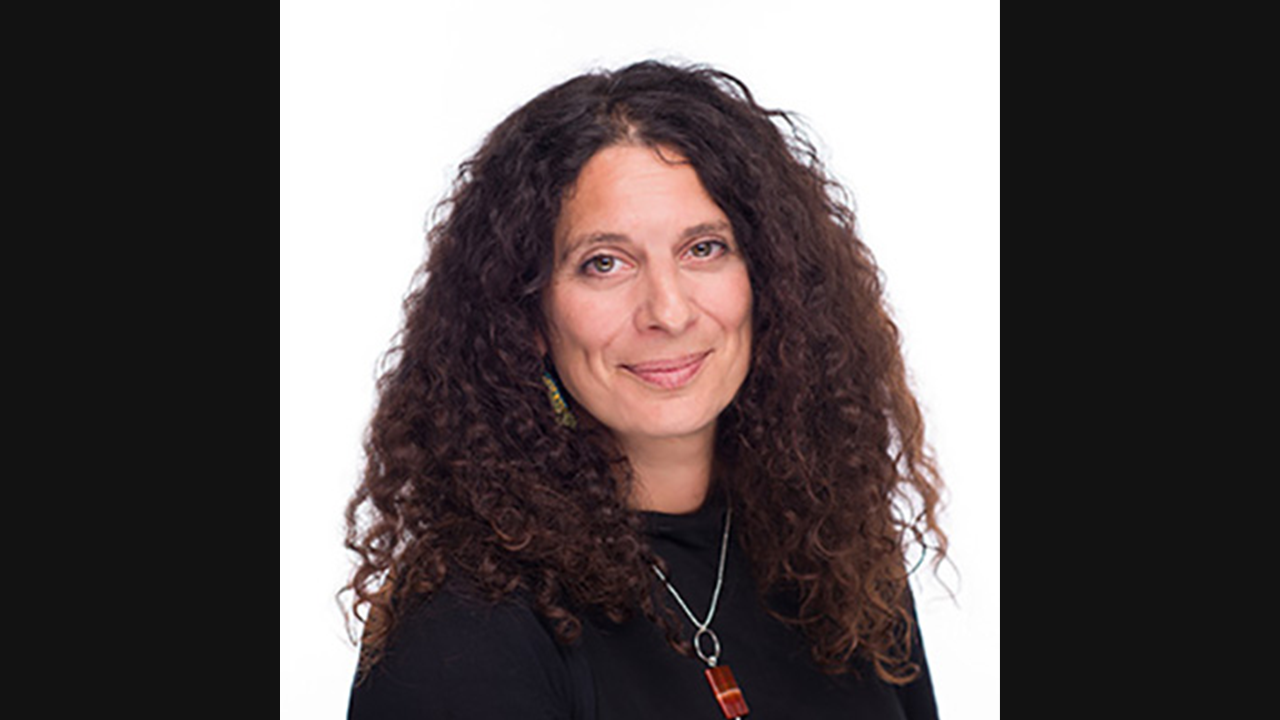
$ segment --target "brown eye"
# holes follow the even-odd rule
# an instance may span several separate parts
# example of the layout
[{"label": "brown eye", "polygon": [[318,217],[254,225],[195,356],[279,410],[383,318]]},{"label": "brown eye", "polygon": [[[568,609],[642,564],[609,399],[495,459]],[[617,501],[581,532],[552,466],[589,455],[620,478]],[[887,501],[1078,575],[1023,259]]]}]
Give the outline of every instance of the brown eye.
[{"label": "brown eye", "polygon": [[616,258],[606,255],[602,255],[591,258],[582,265],[584,271],[600,274],[606,274],[610,273],[616,268],[617,264]]},{"label": "brown eye", "polygon": [[727,246],[723,243],[718,241],[703,241],[691,246],[689,251],[692,256],[696,258],[710,258],[718,252],[726,250]]}]

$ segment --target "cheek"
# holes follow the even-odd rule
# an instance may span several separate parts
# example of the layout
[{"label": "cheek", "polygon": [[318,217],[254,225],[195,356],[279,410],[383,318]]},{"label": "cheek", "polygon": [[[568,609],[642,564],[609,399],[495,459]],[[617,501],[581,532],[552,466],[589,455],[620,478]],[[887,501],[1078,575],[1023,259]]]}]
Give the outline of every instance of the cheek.
[{"label": "cheek", "polygon": [[611,321],[616,324],[619,313],[607,297],[601,297],[599,293],[575,292],[574,288],[560,288],[550,298],[547,307],[548,324],[551,330],[552,351],[561,356],[561,361],[571,363],[580,361],[582,355],[600,351],[606,346],[614,331]]},{"label": "cheek", "polygon": [[727,275],[718,283],[709,297],[708,306],[726,330],[750,333],[752,310],[752,299],[750,283],[744,268],[741,272]]}]

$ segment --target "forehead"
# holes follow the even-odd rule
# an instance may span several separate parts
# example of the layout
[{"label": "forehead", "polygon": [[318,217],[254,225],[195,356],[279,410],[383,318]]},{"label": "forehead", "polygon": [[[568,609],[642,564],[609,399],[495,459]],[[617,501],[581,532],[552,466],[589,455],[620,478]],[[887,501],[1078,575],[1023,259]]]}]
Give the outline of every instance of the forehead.
[{"label": "forehead", "polygon": [[657,148],[627,144],[605,147],[588,161],[565,196],[556,228],[557,248],[574,242],[585,234],[609,233],[659,233],[675,227],[683,228],[693,224],[726,221],[727,217],[705,190],[692,165],[674,149],[661,146]]}]

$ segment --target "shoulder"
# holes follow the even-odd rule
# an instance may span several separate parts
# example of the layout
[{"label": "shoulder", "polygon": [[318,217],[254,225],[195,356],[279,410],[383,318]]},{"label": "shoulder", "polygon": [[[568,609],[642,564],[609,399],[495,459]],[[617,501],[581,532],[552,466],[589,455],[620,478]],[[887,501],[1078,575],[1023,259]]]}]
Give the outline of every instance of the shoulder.
[{"label": "shoulder", "polygon": [[493,604],[447,589],[414,607],[402,617],[387,645],[383,659],[353,686],[349,711],[349,719],[416,717],[449,718],[501,717],[570,718],[578,714],[573,710],[575,689],[566,648],[561,648],[528,603],[516,598]]},{"label": "shoulder", "polygon": [[909,586],[907,600],[912,622],[912,638],[910,654],[910,660],[919,667],[920,673],[911,683],[895,688],[907,717],[913,720],[937,720],[938,714],[930,670],[925,652],[924,643],[914,596]]}]

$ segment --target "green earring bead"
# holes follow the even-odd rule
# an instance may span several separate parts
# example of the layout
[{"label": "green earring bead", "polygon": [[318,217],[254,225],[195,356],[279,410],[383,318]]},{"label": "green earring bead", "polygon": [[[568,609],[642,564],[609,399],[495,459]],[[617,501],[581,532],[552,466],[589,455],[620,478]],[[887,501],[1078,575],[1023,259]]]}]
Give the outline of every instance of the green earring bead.
[{"label": "green earring bead", "polygon": [[549,372],[544,371],[542,378],[547,390],[550,401],[558,423],[567,427],[576,428],[576,419],[567,406],[555,381]]}]

